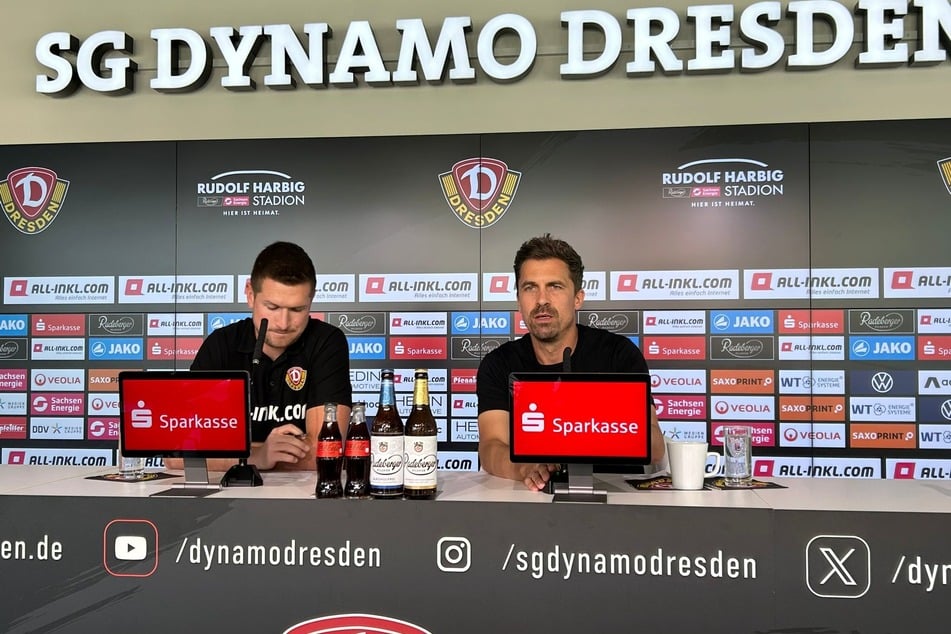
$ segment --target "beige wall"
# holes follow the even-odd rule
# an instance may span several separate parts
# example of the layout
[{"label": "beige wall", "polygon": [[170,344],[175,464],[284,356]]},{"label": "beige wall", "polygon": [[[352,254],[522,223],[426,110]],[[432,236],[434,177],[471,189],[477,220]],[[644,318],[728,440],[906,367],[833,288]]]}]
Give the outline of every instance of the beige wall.
[{"label": "beige wall", "polygon": [[[649,127],[780,122],[926,118],[946,116],[951,89],[950,65],[856,70],[857,47],[833,68],[790,73],[780,67],[754,74],[684,75],[628,78],[623,64],[630,59],[631,31],[624,28],[624,50],[617,65],[603,77],[572,81],[560,79],[557,68],[564,61],[566,33],[558,18],[563,8],[606,10],[623,23],[626,9],[647,4],[602,0],[567,6],[544,2],[462,1],[280,0],[225,0],[145,2],[133,0],[35,0],[8,4],[3,8],[4,37],[0,39],[0,144],[132,140],[343,136]],[[445,16],[468,15],[474,23],[468,42],[473,56],[477,31],[490,17],[511,11],[529,19],[538,32],[539,48],[536,65],[525,79],[508,84],[493,83],[475,66],[478,78],[474,84],[370,87],[361,82],[354,88],[309,88],[281,91],[264,88],[261,79],[268,69],[268,49],[263,47],[251,74],[259,83],[254,92],[228,92],[214,76],[200,91],[184,94],[160,94],[147,87],[155,67],[154,43],[148,35],[151,28],[178,27],[193,29],[210,41],[209,26],[288,23],[298,30],[306,22],[328,22],[335,30],[327,50],[332,61],[351,20],[370,19],[389,69],[394,70],[398,47],[395,19],[420,17],[434,35]],[[67,98],[53,98],[35,92],[35,76],[46,71],[34,58],[35,42],[46,32],[65,30],[82,39],[95,32],[115,28],[134,36],[138,69],[135,92],[115,98],[82,89]],[[685,0],[654,3],[677,11],[684,26],[677,44],[680,59],[690,58],[691,26],[684,17]],[[906,39],[914,49],[916,19],[907,18]]]}]

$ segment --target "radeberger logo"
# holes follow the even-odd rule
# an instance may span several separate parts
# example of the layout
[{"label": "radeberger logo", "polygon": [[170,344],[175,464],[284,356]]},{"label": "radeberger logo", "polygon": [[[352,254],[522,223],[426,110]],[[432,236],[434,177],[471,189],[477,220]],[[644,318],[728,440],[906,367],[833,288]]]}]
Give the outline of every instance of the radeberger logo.
[{"label": "radeberger logo", "polygon": [[3,206],[4,215],[19,232],[32,235],[42,232],[55,220],[65,199],[70,182],[59,178],[55,172],[49,169],[40,167],[25,167],[10,172],[5,180],[0,182],[0,202]]},{"label": "radeberger logo", "polygon": [[515,196],[521,177],[521,172],[510,170],[504,162],[497,159],[482,157],[474,157],[457,162],[449,171],[439,175],[440,184],[447,202],[460,221],[472,228],[486,228],[498,222],[504,215]]}]

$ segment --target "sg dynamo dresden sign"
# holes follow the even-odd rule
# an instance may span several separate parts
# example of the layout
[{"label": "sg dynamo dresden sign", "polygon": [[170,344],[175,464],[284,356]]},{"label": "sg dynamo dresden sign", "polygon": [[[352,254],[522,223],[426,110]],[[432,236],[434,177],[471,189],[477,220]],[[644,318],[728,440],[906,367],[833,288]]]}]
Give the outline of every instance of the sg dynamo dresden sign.
[{"label": "sg dynamo dresden sign", "polygon": [[18,231],[27,234],[34,234],[42,232],[56,219],[68,191],[69,181],[60,179],[54,171],[40,167],[24,167],[8,173],[6,180],[0,181],[0,201],[5,216]]}]

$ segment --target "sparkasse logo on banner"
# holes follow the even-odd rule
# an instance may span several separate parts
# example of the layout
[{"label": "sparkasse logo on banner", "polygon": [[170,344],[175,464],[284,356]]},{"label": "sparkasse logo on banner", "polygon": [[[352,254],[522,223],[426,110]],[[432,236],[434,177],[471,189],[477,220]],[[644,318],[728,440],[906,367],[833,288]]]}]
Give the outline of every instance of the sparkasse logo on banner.
[{"label": "sparkasse logo on banner", "polygon": [[4,303],[9,305],[32,304],[111,304],[116,303],[115,290],[115,278],[110,276],[86,277],[64,277],[30,277],[20,278],[8,277],[4,278]]},{"label": "sparkasse logo on banner", "polygon": [[3,207],[4,214],[16,230],[24,234],[33,235],[46,230],[58,216],[66,197],[70,182],[60,178],[53,170],[42,167],[25,167],[11,171],[7,176],[6,180],[0,181],[0,203]]},{"label": "sparkasse logo on banner", "polygon": [[456,162],[449,171],[439,174],[440,184],[447,203],[459,220],[469,227],[479,229],[490,227],[503,217],[515,197],[522,174],[508,168],[505,162],[498,159],[483,157],[473,157]]},{"label": "sparkasse logo on banner", "polygon": [[359,275],[360,285],[360,302],[472,302],[478,299],[477,273],[444,274],[421,274],[363,274]]},{"label": "sparkasse logo on banner", "polygon": [[234,304],[235,298],[234,275],[162,275],[158,276],[119,276],[119,304],[223,303]]}]

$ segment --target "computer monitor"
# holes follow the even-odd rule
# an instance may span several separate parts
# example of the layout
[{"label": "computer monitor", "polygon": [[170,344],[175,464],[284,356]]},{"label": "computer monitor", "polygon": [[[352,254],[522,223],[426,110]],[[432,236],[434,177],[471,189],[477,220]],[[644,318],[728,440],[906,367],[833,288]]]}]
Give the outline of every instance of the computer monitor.
[{"label": "computer monitor", "polygon": [[207,458],[231,458],[246,459],[251,452],[250,399],[250,374],[244,371],[193,371],[162,370],[158,371],[123,371],[118,374],[121,454],[131,457],[174,457],[184,459],[186,487],[209,488]]},{"label": "computer monitor", "polygon": [[560,463],[568,466],[568,489],[555,491],[555,501],[606,502],[606,492],[593,489],[593,468],[597,465],[645,465],[651,462],[650,422],[651,402],[649,373],[517,372],[510,375],[510,459],[514,462]]}]

